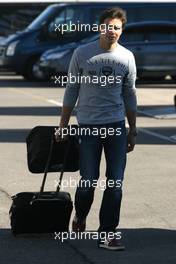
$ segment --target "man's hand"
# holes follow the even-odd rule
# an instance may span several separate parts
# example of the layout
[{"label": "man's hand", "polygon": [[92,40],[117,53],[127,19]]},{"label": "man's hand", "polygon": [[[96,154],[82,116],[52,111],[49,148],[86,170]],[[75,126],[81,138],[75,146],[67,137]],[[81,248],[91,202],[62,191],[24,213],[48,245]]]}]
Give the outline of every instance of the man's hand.
[{"label": "man's hand", "polygon": [[62,133],[62,129],[67,128],[68,126],[69,121],[71,113],[73,109],[73,107],[65,106],[63,104],[61,115],[61,119],[59,125],[59,127],[57,128],[55,128],[55,134],[54,132],[56,142],[64,141],[68,139],[68,135],[63,135]]},{"label": "man's hand", "polygon": [[54,134],[56,142],[59,142],[64,141],[68,139],[68,135],[64,135],[63,137],[62,133],[62,129],[59,127],[60,128],[55,128],[55,133]]},{"label": "man's hand", "polygon": [[129,132],[127,136],[127,153],[128,153],[134,150],[135,145],[136,143],[136,139],[137,133],[131,133]]},{"label": "man's hand", "polygon": [[129,131],[127,137],[127,153],[133,151],[134,148],[136,143],[137,130],[136,125],[136,111],[128,110],[127,108],[126,113],[129,125]]}]

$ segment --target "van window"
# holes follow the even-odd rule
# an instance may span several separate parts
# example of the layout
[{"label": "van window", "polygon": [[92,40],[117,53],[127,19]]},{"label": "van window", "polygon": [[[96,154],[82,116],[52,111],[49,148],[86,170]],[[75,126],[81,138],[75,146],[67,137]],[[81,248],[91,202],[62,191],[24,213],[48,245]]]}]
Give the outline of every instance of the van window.
[{"label": "van window", "polygon": [[148,21],[151,20],[170,20],[175,21],[176,17],[175,6],[174,8],[168,4],[168,6],[159,6],[159,4],[155,5],[151,3],[152,4],[143,4],[146,6],[142,8],[142,6],[136,6],[135,8],[132,6],[128,8],[127,9],[127,14],[128,22]]},{"label": "van window", "polygon": [[[48,27],[48,32],[52,34],[52,32],[54,32],[56,28],[56,25],[59,26],[60,30],[58,29],[57,29],[55,34],[52,35],[56,38],[60,37],[62,34],[62,38],[66,39],[73,38],[73,37],[77,39],[82,38],[82,35],[86,32],[83,32],[79,31],[78,26],[81,24],[85,23],[85,16],[84,14],[79,7],[68,7],[63,9],[57,14],[55,16],[49,24]],[[63,28],[64,30],[63,32],[62,30]]]},{"label": "van window", "polygon": [[52,32],[55,31],[55,24],[59,25],[60,24],[64,24],[65,22],[66,13],[65,8],[63,11],[59,12],[59,14],[52,19],[53,20],[49,23],[48,28],[48,32]]},{"label": "van window", "polygon": [[175,5],[173,4],[162,4],[162,2],[159,6],[159,3],[155,4],[156,3],[151,4],[145,3],[138,3],[140,4],[134,3],[118,3],[110,5],[106,6],[98,7],[93,7],[90,9],[90,13],[92,18],[91,23],[98,23],[101,12],[108,8],[112,7],[116,7],[118,6],[125,10],[127,14],[127,19],[128,23],[141,21],[158,20],[166,20],[175,21],[176,19]]},{"label": "van window", "polygon": [[120,42],[124,43],[129,42],[143,42],[145,39],[144,33],[143,29],[136,27],[126,30],[125,29],[120,37]]},{"label": "van window", "polygon": [[92,24],[99,24],[99,18],[101,14],[106,8],[92,8],[91,10],[92,22],[91,20]]},{"label": "van window", "polygon": [[124,30],[120,38],[120,42],[122,43],[131,42],[153,42],[157,41],[162,42],[175,41],[176,43],[176,27],[171,27],[163,25],[155,26],[156,25],[150,26],[152,25],[148,26],[146,25],[142,27],[127,28],[129,29]]},{"label": "van window", "polygon": [[43,26],[54,12],[55,10],[53,6],[52,5],[47,8],[35,19],[34,20],[27,28],[27,30],[36,30],[42,27],[41,26],[42,24]]},{"label": "van window", "polygon": [[175,41],[176,43],[176,27],[162,26],[158,26],[160,27],[151,27],[146,30],[146,34],[148,41],[152,42],[153,41],[158,41],[162,42]]}]

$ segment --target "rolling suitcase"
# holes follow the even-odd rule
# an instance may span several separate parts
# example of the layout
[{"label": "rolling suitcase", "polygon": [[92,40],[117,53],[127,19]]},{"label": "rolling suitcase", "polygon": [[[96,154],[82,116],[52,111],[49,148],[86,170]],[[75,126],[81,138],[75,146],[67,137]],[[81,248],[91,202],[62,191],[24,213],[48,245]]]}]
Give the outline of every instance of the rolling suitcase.
[{"label": "rolling suitcase", "polygon": [[69,138],[67,144],[67,150],[65,154],[64,159],[62,170],[61,170],[59,183],[55,191],[44,192],[44,187],[51,158],[53,148],[54,140],[52,139],[50,146],[48,158],[41,187],[39,192],[23,192],[19,193],[12,197],[13,202],[12,203],[9,213],[10,216],[11,230],[14,235],[25,233],[44,233],[61,232],[68,231],[70,218],[73,207],[73,204],[69,193],[60,191],[61,184],[64,171],[64,168],[70,145]]}]

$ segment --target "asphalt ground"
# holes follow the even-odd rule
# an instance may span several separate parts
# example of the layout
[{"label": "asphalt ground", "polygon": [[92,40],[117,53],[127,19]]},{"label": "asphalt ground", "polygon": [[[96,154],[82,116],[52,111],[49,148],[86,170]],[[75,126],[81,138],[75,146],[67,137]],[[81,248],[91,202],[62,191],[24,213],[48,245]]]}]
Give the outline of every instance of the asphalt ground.
[{"label": "asphalt ground", "polygon": [[[158,264],[176,264],[176,211],[175,207],[176,195],[175,187],[176,183],[176,150],[175,146],[176,140],[176,120],[173,115],[162,118],[156,118],[147,114],[148,110],[162,108],[162,114],[170,107],[174,114],[173,97],[176,93],[176,85],[172,83],[146,83],[137,85],[138,105],[138,113],[137,124],[139,133],[135,150],[128,154],[128,158],[123,188],[123,197],[119,229],[122,233],[122,237],[127,249],[123,252],[112,252],[102,249],[98,249],[94,239],[66,239],[63,243],[56,239],[54,235],[24,235],[14,238],[11,233],[8,213],[11,203],[11,196],[21,191],[38,191],[42,180],[42,174],[33,174],[29,172],[27,166],[25,138],[30,130],[37,125],[48,125],[57,126],[61,110],[64,89],[50,83],[32,83],[26,82],[19,76],[6,76],[0,75],[0,202],[0,263],[7,264],[32,263],[87,263]],[[95,193],[94,202],[87,220],[87,232],[96,231],[98,227],[98,214],[104,188],[98,187]],[[58,178],[58,174],[52,173],[48,175],[46,190],[54,190],[55,184]],[[65,179],[79,181],[79,172],[64,174]],[[105,172],[106,166],[103,154],[101,163],[100,180],[105,179]],[[68,187],[63,189],[70,192],[73,200],[76,187]],[[70,123],[76,123],[74,112]],[[73,211],[71,219],[75,216]]]}]

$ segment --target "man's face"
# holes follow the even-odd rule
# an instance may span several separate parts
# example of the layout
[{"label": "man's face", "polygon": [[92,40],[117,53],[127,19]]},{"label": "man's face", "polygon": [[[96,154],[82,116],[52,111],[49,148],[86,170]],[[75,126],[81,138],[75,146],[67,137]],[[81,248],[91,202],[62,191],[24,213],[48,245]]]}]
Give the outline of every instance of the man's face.
[{"label": "man's face", "polygon": [[122,33],[122,22],[121,20],[116,18],[114,19],[110,18],[106,18],[102,24],[105,24],[105,26],[101,26],[100,29],[101,36],[100,36],[102,40],[106,42],[108,44],[113,44],[119,40],[120,36]]}]

